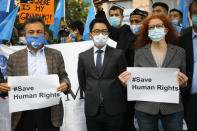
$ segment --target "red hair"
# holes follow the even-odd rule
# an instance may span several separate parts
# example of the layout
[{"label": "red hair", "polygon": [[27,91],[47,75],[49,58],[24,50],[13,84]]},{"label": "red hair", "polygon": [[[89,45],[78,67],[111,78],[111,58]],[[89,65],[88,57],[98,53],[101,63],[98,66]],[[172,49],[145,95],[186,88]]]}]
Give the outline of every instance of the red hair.
[{"label": "red hair", "polygon": [[148,29],[149,31],[148,26],[149,22],[153,19],[160,19],[163,23],[166,29],[167,27],[168,31],[165,37],[166,42],[169,43],[174,44],[178,44],[178,35],[175,30],[175,28],[168,17],[167,16],[163,14],[158,14],[160,15],[152,15],[148,17],[144,20],[142,24],[143,26],[141,27],[137,36],[137,39],[134,46],[134,49],[137,49],[142,47],[149,43],[151,43],[151,39],[148,36]]}]

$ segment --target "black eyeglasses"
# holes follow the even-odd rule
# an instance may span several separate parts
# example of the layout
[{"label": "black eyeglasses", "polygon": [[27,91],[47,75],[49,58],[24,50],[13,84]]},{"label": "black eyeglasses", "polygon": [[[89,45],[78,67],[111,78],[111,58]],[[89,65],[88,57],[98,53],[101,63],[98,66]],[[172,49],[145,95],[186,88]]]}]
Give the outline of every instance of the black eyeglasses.
[{"label": "black eyeglasses", "polygon": [[97,29],[93,31],[92,32],[96,35],[103,34],[104,35],[108,35],[108,33],[109,33],[107,29],[101,30],[97,30]]},{"label": "black eyeglasses", "polygon": [[149,30],[157,28],[163,28],[165,26],[162,24],[158,24],[154,25],[149,25],[148,28]]}]

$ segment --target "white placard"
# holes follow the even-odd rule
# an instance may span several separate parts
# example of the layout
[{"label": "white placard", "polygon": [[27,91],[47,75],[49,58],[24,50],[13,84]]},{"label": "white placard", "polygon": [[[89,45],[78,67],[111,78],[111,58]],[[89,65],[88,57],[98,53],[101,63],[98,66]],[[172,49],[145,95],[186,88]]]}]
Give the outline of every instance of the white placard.
[{"label": "white placard", "polygon": [[60,98],[60,92],[57,92],[57,88],[59,85],[59,79],[58,75],[42,75],[38,76],[9,76],[8,79],[8,84],[11,88],[11,91],[9,91],[9,113],[23,111],[27,110],[38,109],[52,106],[58,104],[59,104]]},{"label": "white placard", "polygon": [[179,69],[173,68],[153,68],[147,67],[149,68],[137,67],[130,67],[126,69],[130,72],[131,72],[131,76],[127,82],[127,86],[128,100],[131,101],[146,101],[155,102],[174,103],[179,103],[179,91],[178,76]]}]

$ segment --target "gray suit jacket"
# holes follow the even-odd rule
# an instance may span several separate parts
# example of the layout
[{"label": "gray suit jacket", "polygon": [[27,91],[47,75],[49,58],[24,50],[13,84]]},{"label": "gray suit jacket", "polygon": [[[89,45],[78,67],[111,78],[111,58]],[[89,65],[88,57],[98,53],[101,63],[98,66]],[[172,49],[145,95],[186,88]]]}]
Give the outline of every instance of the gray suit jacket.
[{"label": "gray suit jacket", "polygon": [[[70,88],[70,82],[67,76],[65,69],[63,57],[62,58],[61,52],[57,51],[57,50],[45,47],[45,50],[44,48],[47,64],[48,70],[48,74],[58,74],[60,81],[60,83],[65,82],[67,83]],[[8,60],[7,67],[7,75],[10,76],[27,76],[28,74],[27,49],[23,49],[23,50],[18,51],[10,55]],[[57,105],[51,107],[51,120],[52,124],[56,127],[60,127],[62,125],[63,117],[63,106],[61,102]],[[21,117],[22,113],[23,112],[15,112],[17,113],[12,113],[12,120],[11,126],[13,131],[16,127]]]},{"label": "gray suit jacket", "polygon": [[[164,103],[152,102],[137,101],[135,107],[136,111],[139,111],[150,114],[155,115],[159,113],[165,115],[183,111],[183,105],[180,96],[179,104]],[[168,44],[166,56],[163,63],[162,67],[165,68],[179,68],[181,72],[185,73],[186,67],[185,57],[185,53],[184,49],[174,45],[170,44]],[[136,51],[135,55],[134,64],[135,67],[157,67],[156,63],[154,59],[151,51],[150,44],[148,44]]]}]

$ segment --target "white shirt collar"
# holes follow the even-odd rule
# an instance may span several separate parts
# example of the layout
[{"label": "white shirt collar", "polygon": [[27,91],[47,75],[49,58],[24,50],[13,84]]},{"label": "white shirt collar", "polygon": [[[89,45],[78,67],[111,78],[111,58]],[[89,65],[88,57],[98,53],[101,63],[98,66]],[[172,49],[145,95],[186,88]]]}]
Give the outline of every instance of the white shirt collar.
[{"label": "white shirt collar", "polygon": [[94,52],[95,54],[97,50],[103,50],[103,52],[105,52],[107,45],[104,46],[100,49],[98,49],[95,45],[94,48]]}]

